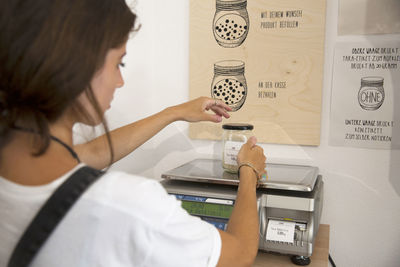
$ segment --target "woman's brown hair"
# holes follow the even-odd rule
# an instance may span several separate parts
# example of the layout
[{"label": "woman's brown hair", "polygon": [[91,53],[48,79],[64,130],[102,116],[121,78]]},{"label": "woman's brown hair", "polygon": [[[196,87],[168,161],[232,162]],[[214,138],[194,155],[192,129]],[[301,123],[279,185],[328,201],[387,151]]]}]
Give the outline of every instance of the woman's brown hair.
[{"label": "woman's brown hair", "polygon": [[16,0],[6,1],[0,0],[0,151],[13,136],[13,128],[18,127],[28,128],[38,134],[38,147],[35,154],[40,155],[44,153],[49,145],[50,140],[49,125],[54,122],[69,108],[88,118],[86,110],[78,103],[77,98],[82,92],[86,93],[105,129],[110,147],[111,161],[113,157],[111,141],[108,132],[108,127],[90,86],[91,81],[95,73],[103,66],[107,50],[120,47],[127,39],[135,24],[136,16],[126,4],[124,0]]}]

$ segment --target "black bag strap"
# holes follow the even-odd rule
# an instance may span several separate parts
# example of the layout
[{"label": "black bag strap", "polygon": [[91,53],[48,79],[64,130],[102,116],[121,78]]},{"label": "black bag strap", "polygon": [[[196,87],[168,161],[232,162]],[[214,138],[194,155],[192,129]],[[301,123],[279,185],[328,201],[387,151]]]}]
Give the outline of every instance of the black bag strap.
[{"label": "black bag strap", "polygon": [[78,170],[62,183],[50,197],[36,215],[18,242],[8,263],[8,267],[21,267],[28,266],[31,262],[44,243],[65,215],[77,200],[89,186],[101,176],[105,172],[86,166],[84,166]]}]

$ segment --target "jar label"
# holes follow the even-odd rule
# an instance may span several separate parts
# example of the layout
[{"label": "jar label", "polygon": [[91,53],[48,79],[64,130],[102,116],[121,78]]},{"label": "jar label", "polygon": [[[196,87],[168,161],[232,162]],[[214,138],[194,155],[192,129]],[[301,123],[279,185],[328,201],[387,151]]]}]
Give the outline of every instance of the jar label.
[{"label": "jar label", "polygon": [[359,103],[362,108],[368,110],[375,110],[379,109],[382,104],[384,100],[384,94],[383,87],[362,87],[359,92],[358,97]]},{"label": "jar label", "polygon": [[245,142],[231,141],[227,141],[225,142],[224,153],[224,163],[228,165],[237,165],[237,156],[239,152],[239,151],[244,143]]}]

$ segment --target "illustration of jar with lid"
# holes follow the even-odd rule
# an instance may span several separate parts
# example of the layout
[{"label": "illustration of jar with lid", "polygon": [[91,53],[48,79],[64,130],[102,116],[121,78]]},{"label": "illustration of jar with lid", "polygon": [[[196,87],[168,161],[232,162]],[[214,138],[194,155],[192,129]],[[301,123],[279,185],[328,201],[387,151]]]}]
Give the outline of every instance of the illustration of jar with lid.
[{"label": "illustration of jar with lid", "polygon": [[383,86],[384,78],[375,76],[371,76],[369,77],[365,77],[361,78],[361,85],[360,89],[358,93],[358,101],[361,107],[365,110],[376,110],[380,108],[384,101],[385,95]]},{"label": "illustration of jar with lid", "polygon": [[245,69],[245,65],[243,61],[235,60],[226,60],[214,63],[214,76],[211,87],[211,98],[222,100],[226,104],[232,108],[232,111],[236,111],[240,109],[245,102],[247,93],[247,89],[246,80],[244,75]]},{"label": "illustration of jar with lid", "polygon": [[247,0],[216,0],[216,12],[213,21],[213,30],[214,36],[218,44],[223,47],[228,48],[232,48],[240,46],[245,40],[247,36],[249,29],[249,18],[247,10]]}]

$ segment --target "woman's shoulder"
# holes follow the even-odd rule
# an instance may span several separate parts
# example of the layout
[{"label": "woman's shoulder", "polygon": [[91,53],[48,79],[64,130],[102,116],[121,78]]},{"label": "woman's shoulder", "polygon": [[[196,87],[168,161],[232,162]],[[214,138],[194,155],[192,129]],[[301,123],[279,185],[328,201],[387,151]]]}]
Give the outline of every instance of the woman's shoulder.
[{"label": "woman's shoulder", "polygon": [[167,196],[166,191],[158,181],[154,179],[148,178],[138,175],[126,173],[121,171],[109,170],[96,182],[91,190],[92,196],[102,197],[103,200],[111,200],[120,199],[126,201],[134,201],[139,199],[148,198],[162,198]]},{"label": "woman's shoulder", "polygon": [[126,190],[130,191],[135,188],[146,187],[159,187],[160,183],[157,180],[142,176],[135,174],[131,174],[126,172],[115,170],[107,170],[102,176],[100,180],[101,181],[111,189],[118,190]]},{"label": "woman's shoulder", "polygon": [[106,172],[92,187],[85,196],[85,198],[107,207],[116,209],[122,212],[130,214],[135,217],[146,218],[150,220],[159,219],[166,216],[181,204],[172,196],[170,196],[159,182],[153,179],[131,174],[124,172],[111,170]]}]

